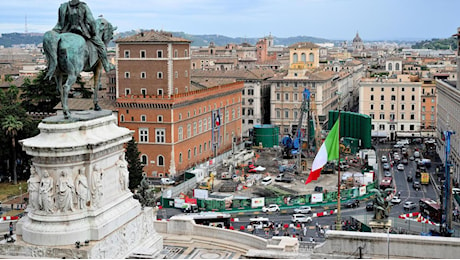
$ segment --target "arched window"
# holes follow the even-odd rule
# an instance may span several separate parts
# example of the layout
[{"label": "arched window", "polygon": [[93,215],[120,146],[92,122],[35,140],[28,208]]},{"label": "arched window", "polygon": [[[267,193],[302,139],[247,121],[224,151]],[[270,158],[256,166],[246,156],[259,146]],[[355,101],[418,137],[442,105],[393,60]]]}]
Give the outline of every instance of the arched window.
[{"label": "arched window", "polygon": [[294,53],[293,56],[293,63],[299,62],[298,61],[298,57],[297,53]]},{"label": "arched window", "polygon": [[309,60],[310,62],[314,62],[314,55],[315,54],[311,53],[309,55]]},{"label": "arched window", "polygon": [[143,154],[145,155],[141,155],[141,162],[143,165],[147,165],[148,159],[147,155]]},{"label": "arched window", "polygon": [[120,115],[120,122],[124,122],[125,120],[124,115]]},{"label": "arched window", "polygon": [[401,70],[399,68],[399,63],[395,63],[395,70],[397,71]]},{"label": "arched window", "polygon": [[157,165],[160,166],[164,166],[164,157],[161,155],[160,154],[157,158]]},{"label": "arched window", "polygon": [[388,70],[391,71],[392,71],[392,63],[388,63]]},{"label": "arched window", "polygon": [[307,54],[303,53],[301,55],[301,60],[302,62],[306,62],[306,55]]}]

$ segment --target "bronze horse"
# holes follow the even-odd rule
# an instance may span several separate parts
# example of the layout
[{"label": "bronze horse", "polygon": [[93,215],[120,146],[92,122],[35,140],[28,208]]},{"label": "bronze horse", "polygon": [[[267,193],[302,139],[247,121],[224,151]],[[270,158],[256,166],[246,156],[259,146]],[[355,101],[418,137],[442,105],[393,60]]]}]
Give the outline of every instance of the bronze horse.
[{"label": "bronze horse", "polygon": [[[102,72],[102,62],[98,57],[96,48],[88,41],[83,37],[74,33],[64,33],[60,34],[54,31],[49,31],[44,34],[43,47],[49,64],[50,59],[54,59],[57,63],[56,69],[52,75],[56,81],[58,93],[60,94],[64,117],[69,120],[70,114],[68,106],[68,95],[71,87],[76,81],[78,76],[82,71],[87,72],[93,72],[94,88],[93,96],[94,110],[102,110],[98,104],[98,91],[102,86],[100,81]],[[116,29],[105,18],[98,18],[96,21],[96,32],[98,37],[100,37],[106,46],[113,38],[113,34]],[[66,75],[67,78],[63,86],[63,82]]]}]

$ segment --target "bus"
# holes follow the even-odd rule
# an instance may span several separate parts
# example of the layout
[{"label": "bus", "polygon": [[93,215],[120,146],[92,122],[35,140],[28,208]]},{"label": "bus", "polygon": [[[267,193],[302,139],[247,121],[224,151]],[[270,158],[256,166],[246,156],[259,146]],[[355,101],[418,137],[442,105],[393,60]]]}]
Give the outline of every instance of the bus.
[{"label": "bus", "polygon": [[231,215],[227,213],[211,212],[201,212],[199,213],[180,214],[172,217],[170,218],[172,219],[176,218],[179,219],[192,219],[197,224],[216,227],[224,228],[224,227],[228,229],[231,225]]},{"label": "bus", "polygon": [[436,223],[440,223],[441,222],[442,214],[442,210],[440,204],[434,200],[429,198],[421,198],[419,202],[420,212],[420,213],[423,217],[432,221]]}]

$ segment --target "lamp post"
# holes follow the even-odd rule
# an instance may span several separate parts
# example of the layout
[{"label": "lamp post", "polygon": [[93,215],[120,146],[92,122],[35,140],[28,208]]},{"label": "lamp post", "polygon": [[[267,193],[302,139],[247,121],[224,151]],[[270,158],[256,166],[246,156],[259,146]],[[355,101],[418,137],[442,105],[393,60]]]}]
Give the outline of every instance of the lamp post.
[{"label": "lamp post", "polygon": [[[340,166],[340,150],[339,148],[338,165],[338,172],[337,170],[338,176],[338,180],[337,203],[337,212],[336,229],[338,230],[342,230],[341,217],[341,185]],[[336,120],[340,120],[340,102],[341,96],[341,92],[337,91],[336,93],[338,96],[338,119]],[[340,146],[340,121],[339,122],[339,144]]]},{"label": "lamp post", "polygon": [[19,187],[20,193],[20,206],[21,204],[20,208],[22,209],[23,198],[22,193],[22,188],[21,183]]}]

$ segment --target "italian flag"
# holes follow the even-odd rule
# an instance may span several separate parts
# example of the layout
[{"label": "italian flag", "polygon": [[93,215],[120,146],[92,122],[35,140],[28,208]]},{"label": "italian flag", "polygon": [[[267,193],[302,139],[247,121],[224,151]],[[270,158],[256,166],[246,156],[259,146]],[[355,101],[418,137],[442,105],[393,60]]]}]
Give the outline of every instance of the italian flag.
[{"label": "italian flag", "polygon": [[339,158],[339,125],[340,117],[335,123],[316,155],[312,165],[311,171],[309,176],[305,183],[306,184],[314,180],[317,180],[320,175],[321,170],[328,161],[334,160]]}]

